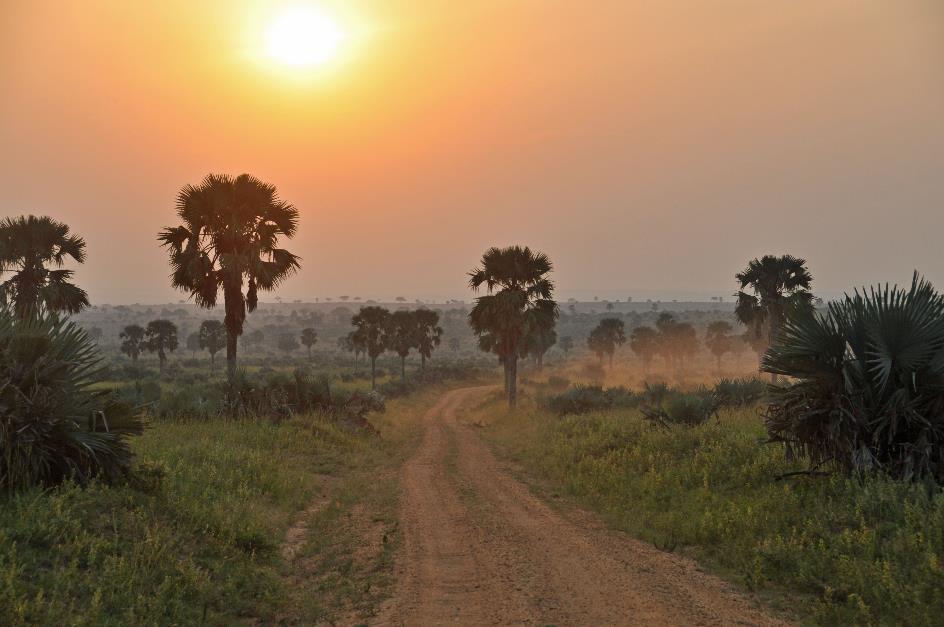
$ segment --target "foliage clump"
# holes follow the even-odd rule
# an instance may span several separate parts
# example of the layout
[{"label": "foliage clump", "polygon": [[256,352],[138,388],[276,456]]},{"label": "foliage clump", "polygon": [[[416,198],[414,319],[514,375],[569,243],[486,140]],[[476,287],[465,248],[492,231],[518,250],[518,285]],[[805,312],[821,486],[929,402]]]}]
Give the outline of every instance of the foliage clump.
[{"label": "foliage clump", "polygon": [[759,379],[751,377],[752,378],[723,378],[714,386],[714,392],[724,406],[731,407],[744,407],[756,404],[766,396],[767,390],[767,384]]},{"label": "foliage clump", "polygon": [[142,425],[130,406],[92,389],[100,379],[99,357],[94,343],[76,325],[51,317],[18,320],[4,309],[0,314],[0,491],[11,492],[38,485],[51,485],[71,480],[82,483],[94,478],[113,481],[127,476],[133,456],[124,437],[131,433],[140,433]]},{"label": "foliage clump", "polygon": [[601,385],[576,385],[568,390],[558,395],[551,396],[546,402],[548,409],[560,416],[581,414],[618,408],[635,408],[639,402],[638,396],[631,391],[621,386],[604,389]]},{"label": "foliage clump", "polygon": [[786,321],[777,341],[764,356],[763,369],[769,373],[791,377],[796,383],[773,388],[765,422],[772,439],[784,443],[789,458],[806,457],[814,466],[832,462],[848,472],[880,470],[904,479],[926,477],[944,482],[944,297],[915,273],[910,289],[884,286],[856,292],[830,304],[823,314],[798,316]]}]

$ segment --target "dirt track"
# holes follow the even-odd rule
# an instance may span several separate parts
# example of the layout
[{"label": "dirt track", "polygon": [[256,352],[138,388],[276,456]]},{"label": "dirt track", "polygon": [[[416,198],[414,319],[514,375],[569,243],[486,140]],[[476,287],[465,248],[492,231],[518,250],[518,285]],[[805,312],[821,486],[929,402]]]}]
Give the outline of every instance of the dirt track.
[{"label": "dirt track", "polygon": [[424,418],[425,433],[418,451],[403,467],[401,476],[403,549],[397,563],[397,590],[373,622],[380,625],[507,624],[611,625],[778,624],[720,580],[700,572],[693,562],[664,552],[619,533],[608,531],[587,513],[565,517],[549,508],[503,468],[472,428],[457,422],[456,409],[466,400],[482,394],[487,388],[469,388],[446,393]]}]

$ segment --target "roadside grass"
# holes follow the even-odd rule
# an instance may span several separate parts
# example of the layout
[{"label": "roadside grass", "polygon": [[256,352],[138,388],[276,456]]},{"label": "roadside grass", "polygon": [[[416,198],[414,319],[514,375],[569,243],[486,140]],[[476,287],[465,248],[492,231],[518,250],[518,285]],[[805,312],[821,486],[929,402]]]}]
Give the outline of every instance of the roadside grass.
[{"label": "roadside grass", "polygon": [[[300,416],[278,424],[265,420],[160,421],[133,442],[146,486],[67,485],[45,491],[37,489],[3,500],[0,515],[0,623],[15,625],[234,624],[259,622],[331,620],[334,613],[351,606],[365,614],[382,597],[391,573],[389,553],[396,544],[396,478],[390,472],[415,444],[418,418],[441,390],[430,389],[389,403],[387,413],[370,417],[383,436],[363,432],[351,433],[317,416]],[[313,603],[301,606],[287,581],[293,567],[284,563],[279,549],[288,526],[325,485],[325,475],[332,476],[330,502],[311,524],[303,555],[328,572],[315,569],[318,585],[306,590]],[[336,557],[361,543],[358,534],[346,528],[345,521],[355,510],[386,525],[381,559],[345,565]]]},{"label": "roadside grass", "polygon": [[780,447],[763,443],[766,436],[757,408],[723,412],[718,420],[699,427],[657,427],[643,420],[637,410],[619,410],[559,418],[538,408],[529,397],[512,413],[495,397],[476,409],[477,420],[491,423],[484,434],[498,452],[518,462],[539,491],[558,492],[599,513],[610,525],[648,541],[663,550],[686,554],[802,621],[823,624],[886,624],[937,625],[944,614],[944,494],[939,488],[874,477],[859,480],[839,476],[775,478],[802,467],[787,461]]}]

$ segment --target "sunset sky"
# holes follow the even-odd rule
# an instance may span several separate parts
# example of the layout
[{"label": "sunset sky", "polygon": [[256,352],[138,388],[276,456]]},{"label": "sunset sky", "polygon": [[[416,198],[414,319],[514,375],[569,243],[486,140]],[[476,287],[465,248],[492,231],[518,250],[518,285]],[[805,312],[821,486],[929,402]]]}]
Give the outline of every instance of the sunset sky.
[{"label": "sunset sky", "polygon": [[[166,302],[186,297],[170,289],[166,253],[157,246],[156,233],[173,222],[177,189],[210,173],[252,173],[274,184],[302,213],[300,232],[287,246],[303,257],[303,270],[278,293],[287,300],[355,294],[364,298],[469,297],[465,275],[488,246],[521,242],[548,252],[555,264],[560,297],[680,298],[733,293],[733,276],[753,255],[788,252],[808,259],[818,293],[832,295],[863,283],[908,280],[915,267],[944,288],[944,4],[938,0],[474,0],[409,0],[278,2],[223,0],[0,0],[0,175],[2,215],[47,214],[68,223],[89,242],[89,260],[77,275],[95,303]],[[328,63],[314,67],[286,64],[273,57],[270,27],[284,10],[306,5],[331,18],[344,35]]]}]

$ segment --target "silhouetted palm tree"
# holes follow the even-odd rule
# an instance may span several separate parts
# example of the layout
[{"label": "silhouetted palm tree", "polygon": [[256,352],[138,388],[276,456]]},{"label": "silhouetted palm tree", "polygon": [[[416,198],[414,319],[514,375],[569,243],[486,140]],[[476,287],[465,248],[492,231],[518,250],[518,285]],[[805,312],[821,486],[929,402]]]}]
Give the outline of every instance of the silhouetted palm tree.
[{"label": "silhouetted palm tree", "polygon": [[175,351],[178,345],[177,328],[175,324],[169,320],[161,319],[149,322],[145,330],[145,349],[151,352],[157,353],[159,360],[159,369],[163,372],[167,357],[167,352],[171,352]]},{"label": "silhouetted palm tree", "polygon": [[722,320],[717,320],[710,323],[706,330],[704,343],[716,358],[718,372],[721,372],[722,357],[728,352],[732,351],[734,343],[734,339],[730,334],[733,330],[732,326],[727,322]]},{"label": "silhouetted palm tree", "polygon": [[416,319],[415,312],[404,310],[399,310],[391,313],[387,318],[387,323],[384,333],[384,343],[387,349],[397,353],[401,360],[401,379],[405,381],[405,362],[411,349],[417,346],[418,334],[416,330]]},{"label": "silhouetted palm tree", "polygon": [[211,358],[211,370],[215,370],[215,356],[217,352],[226,346],[227,336],[227,332],[224,324],[218,320],[206,320],[201,323],[199,330],[199,348],[207,350]]},{"label": "silhouetted palm tree", "polygon": [[[776,337],[787,317],[812,308],[813,295],[810,291],[813,278],[806,266],[806,260],[788,255],[778,256],[766,255],[761,258],[751,260],[745,270],[734,275],[740,286],[735,313],[739,321],[747,327],[751,338],[765,351]],[[749,287],[752,293],[743,291]],[[775,382],[777,375],[772,375]]]},{"label": "silhouetted palm tree", "polygon": [[626,342],[625,329],[623,321],[616,318],[604,318],[599,323],[591,332],[588,338],[588,348],[597,354],[602,364],[604,356],[609,356],[609,364],[612,369],[613,357],[617,348]]},{"label": "silhouetted palm tree", "polygon": [[355,329],[352,335],[352,341],[355,347],[359,345],[371,360],[371,381],[372,389],[376,389],[376,359],[387,349],[386,340],[387,322],[390,315],[389,310],[376,306],[367,306],[361,308],[359,312],[351,318],[351,322]]},{"label": "silhouetted palm tree", "polygon": [[569,356],[569,351],[573,349],[574,345],[573,336],[562,336],[559,340],[558,345],[560,349],[565,353],[565,357]]},{"label": "silhouetted palm tree", "polygon": [[548,350],[557,343],[557,334],[553,326],[553,319],[550,326],[542,326],[534,325],[530,327],[527,333],[522,340],[519,355],[523,358],[530,357],[534,359],[537,369],[542,371],[543,367],[543,359]]},{"label": "silhouetted palm tree", "polygon": [[639,356],[642,362],[644,374],[648,374],[652,359],[658,351],[659,335],[657,331],[650,327],[646,326],[640,326],[633,329],[631,333],[629,342],[631,350]]},{"label": "silhouetted palm tree", "polygon": [[22,319],[45,312],[74,314],[89,306],[87,293],[70,281],[74,271],[61,268],[69,258],[81,264],[86,258],[84,238],[71,234],[67,225],[45,216],[41,217],[32,216],[7,217],[0,222],[0,276],[11,272],[11,277],[0,284],[0,303],[12,306],[17,317]]},{"label": "silhouetted palm tree", "polygon": [[227,337],[227,364],[230,377],[235,373],[238,337],[242,334],[247,312],[254,311],[258,303],[258,291],[271,291],[300,267],[299,258],[287,250],[278,247],[280,237],[292,238],[297,230],[298,212],[295,207],[279,199],[276,188],[245,173],[234,178],[224,175],[208,175],[199,186],[188,185],[179,192],[176,211],[183,222],[180,226],[167,228],[159,234],[159,240],[169,249],[173,287],[190,292],[198,305],[209,309],[216,305],[219,289],[223,291]]},{"label": "silhouetted palm tree", "polygon": [[135,363],[139,356],[145,349],[145,329],[138,324],[132,324],[124,327],[119,337],[122,341],[120,345],[121,352],[129,356]]},{"label": "silhouetted palm tree", "polygon": [[301,343],[306,347],[309,361],[312,361],[312,354],[311,350],[318,340],[317,332],[312,328],[306,328],[302,330],[300,338]]},{"label": "silhouetted palm tree", "polygon": [[431,358],[433,350],[440,345],[442,339],[443,329],[439,324],[440,316],[438,312],[427,309],[420,309],[414,312],[415,320],[415,331],[417,335],[416,346],[421,358],[421,373],[425,373],[425,366],[426,360]]},{"label": "silhouetted palm tree", "polygon": [[471,271],[469,285],[475,292],[485,285],[488,293],[475,299],[475,304],[469,315],[470,327],[479,338],[480,348],[496,353],[504,366],[509,405],[515,407],[517,399],[517,364],[521,341],[532,326],[551,328],[558,317],[558,305],[553,299],[553,283],[547,276],[552,270],[552,264],[547,255],[518,245],[505,248],[491,248],[482,256],[481,267]]}]

